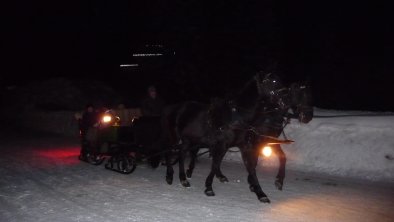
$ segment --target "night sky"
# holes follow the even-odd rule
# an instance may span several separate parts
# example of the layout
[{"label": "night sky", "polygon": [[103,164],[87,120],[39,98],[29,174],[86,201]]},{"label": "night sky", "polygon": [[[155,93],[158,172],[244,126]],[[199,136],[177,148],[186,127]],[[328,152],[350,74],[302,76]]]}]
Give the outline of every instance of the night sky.
[{"label": "night sky", "polygon": [[[388,20],[388,9],[382,5],[376,6],[360,2],[344,3],[346,1],[238,1],[160,0],[131,1],[119,0],[113,1],[92,0],[88,1],[20,1],[6,5],[3,32],[2,50],[4,54],[1,69],[1,86],[61,76],[66,78],[104,80],[126,94],[141,92],[148,84],[156,84],[168,98],[176,96],[199,99],[221,94],[239,86],[259,70],[277,73],[285,82],[300,81],[309,81],[312,86],[316,105],[323,108],[394,111],[392,87],[394,82],[388,79],[393,73],[393,60],[392,30]],[[158,50],[165,55],[158,58],[133,58],[132,53],[150,53]],[[120,64],[139,63],[139,68],[119,68]],[[162,45],[159,49],[151,45]]]}]

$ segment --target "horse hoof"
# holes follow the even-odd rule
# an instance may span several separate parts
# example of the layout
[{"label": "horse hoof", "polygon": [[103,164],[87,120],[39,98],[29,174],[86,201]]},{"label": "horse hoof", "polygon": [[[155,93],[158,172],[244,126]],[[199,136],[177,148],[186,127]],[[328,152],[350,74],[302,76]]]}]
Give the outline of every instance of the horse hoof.
[{"label": "horse hoof", "polygon": [[173,178],[166,177],[166,180],[167,184],[171,185],[173,181]]},{"label": "horse hoof", "polygon": [[190,183],[186,180],[182,180],[184,181],[181,181],[182,186],[186,187],[190,187]]},{"label": "horse hoof", "polygon": [[275,181],[275,185],[277,189],[281,191],[283,188],[283,182],[278,179]]},{"label": "horse hoof", "polygon": [[219,181],[223,183],[229,182],[230,181],[226,178],[228,177],[222,176],[224,177],[219,177]]},{"label": "horse hoof", "polygon": [[204,192],[207,196],[215,196],[215,192],[214,194],[213,190],[206,189]]},{"label": "horse hoof", "polygon": [[260,197],[259,200],[260,202],[265,203],[270,203],[270,201],[268,197]]}]

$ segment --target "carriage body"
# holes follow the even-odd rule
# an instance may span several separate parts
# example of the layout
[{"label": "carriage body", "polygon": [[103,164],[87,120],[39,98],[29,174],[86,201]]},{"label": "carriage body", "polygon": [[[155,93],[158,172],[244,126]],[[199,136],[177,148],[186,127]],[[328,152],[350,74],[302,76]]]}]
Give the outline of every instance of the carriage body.
[{"label": "carriage body", "polygon": [[141,161],[151,154],[154,149],[155,142],[159,140],[160,132],[157,130],[160,129],[160,118],[141,117],[132,122],[130,125],[118,125],[119,117],[113,116],[109,119],[116,120],[105,122],[104,119],[109,114],[105,114],[101,119],[99,124],[95,127],[89,128],[85,138],[82,139],[81,148],[81,153],[84,153],[84,157],[82,160],[94,165],[99,165],[106,161],[105,168],[126,174],[132,173],[135,169],[137,165],[137,162]]},{"label": "carriage body", "polygon": [[135,142],[133,132],[133,126],[126,126],[113,125],[97,129],[96,141],[96,149],[98,153],[105,154],[110,154],[116,152],[120,147],[125,146],[129,148],[128,150],[132,151],[137,152],[137,145]]}]

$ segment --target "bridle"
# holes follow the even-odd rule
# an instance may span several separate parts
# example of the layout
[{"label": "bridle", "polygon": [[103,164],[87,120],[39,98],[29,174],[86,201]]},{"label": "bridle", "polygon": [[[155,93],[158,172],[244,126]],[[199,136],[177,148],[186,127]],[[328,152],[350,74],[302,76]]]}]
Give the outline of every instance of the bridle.
[{"label": "bridle", "polygon": [[[293,115],[290,115],[290,118],[296,118],[300,121],[303,122],[302,120],[306,117],[306,113],[313,113],[313,108],[311,105],[305,104],[309,102],[304,100],[304,99],[308,99],[308,96],[304,94],[307,93],[308,87],[305,85],[297,85],[297,87],[292,87],[289,89],[290,91],[295,90],[299,90],[299,91],[295,93],[299,93],[301,95],[296,95],[296,98],[300,100],[294,105],[292,100],[290,103],[291,105],[291,110],[293,111]],[[302,97],[304,98],[300,98],[300,96]],[[290,98],[293,99],[295,98]]]}]

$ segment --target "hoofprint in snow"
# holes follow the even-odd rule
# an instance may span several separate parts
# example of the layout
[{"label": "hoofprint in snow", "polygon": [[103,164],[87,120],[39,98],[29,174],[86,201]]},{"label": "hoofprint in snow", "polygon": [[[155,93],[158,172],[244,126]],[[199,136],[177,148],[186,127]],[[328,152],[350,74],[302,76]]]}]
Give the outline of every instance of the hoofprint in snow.
[{"label": "hoofprint in snow", "polygon": [[[209,198],[203,194],[204,182],[210,168],[210,160],[204,156],[200,157],[189,188],[184,188],[175,177],[173,186],[165,183],[165,168],[161,166],[154,170],[142,162],[132,174],[126,175],[107,170],[102,165],[94,166],[78,160],[79,144],[76,138],[68,138],[17,131],[11,135],[2,133],[0,137],[1,163],[0,174],[0,221],[18,222],[23,221],[147,221],[263,221],[346,221],[394,221],[394,183],[386,178],[392,178],[393,170],[393,161],[383,157],[391,154],[393,145],[388,137],[393,128],[392,117],[366,118],[351,117],[338,119],[316,119],[306,125],[290,124],[286,134],[296,142],[290,145],[283,145],[288,158],[287,172],[283,191],[276,190],[274,183],[276,172],[275,158],[271,159],[261,158],[257,171],[263,189],[271,200],[271,204],[261,204],[249,190],[246,179],[247,173],[241,162],[232,160],[237,158],[238,153],[228,153],[222,167],[223,171],[231,182],[224,184],[215,179],[214,186],[217,195]],[[327,175],[336,173],[342,175],[350,175],[352,179]],[[390,171],[383,175],[370,176],[386,171]],[[350,165],[354,165],[353,171]]]}]

